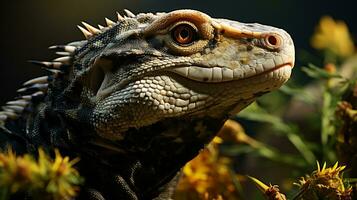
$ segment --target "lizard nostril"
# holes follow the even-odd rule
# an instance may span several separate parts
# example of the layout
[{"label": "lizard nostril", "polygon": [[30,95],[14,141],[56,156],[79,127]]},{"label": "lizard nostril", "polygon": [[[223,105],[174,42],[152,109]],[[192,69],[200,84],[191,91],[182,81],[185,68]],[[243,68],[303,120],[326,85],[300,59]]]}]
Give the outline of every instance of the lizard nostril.
[{"label": "lizard nostril", "polygon": [[281,39],[278,35],[272,34],[270,35],[269,35],[265,37],[265,41],[268,47],[274,49],[278,49],[281,45]]}]

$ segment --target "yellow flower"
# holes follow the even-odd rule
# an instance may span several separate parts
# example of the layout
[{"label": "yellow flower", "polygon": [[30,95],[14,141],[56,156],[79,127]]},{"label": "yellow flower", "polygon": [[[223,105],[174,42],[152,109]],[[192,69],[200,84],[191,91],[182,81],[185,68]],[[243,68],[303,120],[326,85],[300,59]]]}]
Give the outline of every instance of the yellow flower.
[{"label": "yellow flower", "polygon": [[237,199],[237,192],[235,186],[233,182],[233,178],[229,167],[230,161],[228,158],[220,157],[218,154],[218,144],[222,142],[222,138],[216,137],[210,145],[205,149],[194,159],[184,166],[183,171],[183,176],[180,180],[176,192],[175,199],[178,200],[183,199],[187,200],[200,199],[208,199],[206,200],[221,199],[230,200]]},{"label": "yellow flower", "polygon": [[39,171],[38,182],[43,184],[47,192],[52,195],[54,199],[69,199],[70,197],[74,197],[79,189],[78,185],[81,181],[79,174],[77,170],[73,168],[73,165],[78,162],[78,158],[71,161],[70,162],[69,157],[62,157],[60,153],[56,148],[55,153],[55,157],[54,161],[48,156],[45,153],[42,149],[39,149],[39,157],[38,161],[39,165]]},{"label": "yellow flower", "polygon": [[183,169],[183,175],[179,182],[176,192],[175,197],[176,200],[195,200],[199,199],[208,200],[217,200],[221,199],[228,200],[237,200],[239,195],[235,183],[236,179],[241,179],[235,174],[234,174],[230,168],[231,161],[230,159],[219,154],[218,147],[224,142],[230,142],[248,144],[258,148],[261,144],[245,134],[244,130],[240,125],[240,124],[233,120],[227,120],[224,126],[208,146],[194,159],[185,165]]},{"label": "yellow flower", "polygon": [[8,149],[6,154],[0,154],[0,188],[3,187],[8,187],[10,191],[10,192],[14,193],[21,189],[23,186],[31,182],[32,180],[32,172],[34,165],[33,166],[34,161],[31,157],[27,156],[21,157],[17,157],[14,152],[10,149]]},{"label": "yellow flower", "polygon": [[328,50],[341,57],[346,57],[352,55],[354,51],[354,44],[350,35],[347,25],[342,21],[336,21],[329,16],[323,16],[320,21],[311,40],[311,45],[315,48],[321,50]]},{"label": "yellow flower", "polygon": [[323,199],[334,200],[347,199],[351,199],[352,188],[345,188],[343,180],[341,173],[345,168],[345,166],[338,166],[338,162],[332,167],[326,168],[326,162],[321,169],[319,163],[317,163],[317,170],[312,173],[311,176],[302,177],[297,185],[299,186],[301,191],[298,196],[298,199],[305,199],[314,200]]},{"label": "yellow flower", "polygon": [[62,157],[57,149],[55,152],[55,157],[54,161],[41,149],[39,149],[39,154],[37,162],[32,156],[27,154],[22,156],[16,156],[14,152],[10,149],[4,153],[0,153],[0,191],[7,191],[6,193],[10,195],[20,191],[25,191],[31,193],[35,199],[52,199],[56,200],[63,199],[72,199],[77,193],[79,189],[79,185],[82,181],[77,170],[73,168],[73,165],[78,162],[78,158],[70,161],[69,157]]}]

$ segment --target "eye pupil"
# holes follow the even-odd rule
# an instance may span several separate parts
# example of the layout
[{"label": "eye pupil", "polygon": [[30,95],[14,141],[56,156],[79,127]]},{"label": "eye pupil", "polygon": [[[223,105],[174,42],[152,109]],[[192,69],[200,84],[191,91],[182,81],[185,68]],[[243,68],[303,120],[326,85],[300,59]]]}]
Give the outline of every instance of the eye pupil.
[{"label": "eye pupil", "polygon": [[195,30],[192,26],[185,24],[181,24],[174,28],[172,32],[172,37],[175,42],[181,45],[187,45],[193,42],[195,38],[196,31]]},{"label": "eye pupil", "polygon": [[184,39],[190,36],[188,35],[190,34],[188,30],[187,29],[183,29],[182,31],[181,29],[180,36]]}]

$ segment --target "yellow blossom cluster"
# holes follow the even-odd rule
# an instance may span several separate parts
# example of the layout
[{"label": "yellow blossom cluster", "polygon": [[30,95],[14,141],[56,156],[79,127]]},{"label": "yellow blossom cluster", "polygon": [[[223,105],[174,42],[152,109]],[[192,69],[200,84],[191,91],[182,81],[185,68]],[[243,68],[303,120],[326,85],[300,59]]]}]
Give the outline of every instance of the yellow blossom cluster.
[{"label": "yellow blossom cluster", "polygon": [[206,148],[194,159],[185,165],[183,169],[183,175],[178,185],[175,196],[175,200],[195,200],[199,199],[208,200],[217,200],[222,199],[229,200],[238,199],[238,192],[235,184],[239,177],[230,169],[231,159],[220,155],[219,153],[218,146],[224,141],[230,141],[236,143],[252,143],[256,145],[255,141],[254,141],[245,134],[243,128],[236,122],[232,120],[228,120],[220,132]]},{"label": "yellow blossom cluster", "polygon": [[55,159],[53,160],[41,149],[39,149],[39,154],[37,162],[32,156],[27,154],[22,156],[18,156],[10,149],[5,153],[0,153],[0,194],[9,198],[14,194],[18,192],[26,192],[31,194],[36,199],[51,199],[55,200],[70,199],[75,196],[79,190],[79,184],[83,181],[77,170],[73,168],[73,165],[78,162],[78,159],[70,160],[69,157],[62,157],[58,150],[55,150]]},{"label": "yellow blossom cluster", "polygon": [[221,142],[221,140],[218,136],[209,146],[200,153],[198,157],[189,162],[183,169],[183,177],[181,178],[176,191],[176,199],[188,199],[186,200],[195,199],[205,199],[209,200],[216,199],[236,199],[237,192],[232,179],[232,174],[229,168],[230,161],[228,158],[220,157],[218,155],[218,146],[216,142]]},{"label": "yellow blossom cluster", "polygon": [[[326,168],[326,162],[321,169],[319,162],[317,165],[317,170],[310,175],[301,178],[298,183],[294,183],[299,187],[299,192],[295,195],[294,200],[318,200],[322,199],[329,200],[352,200],[352,188],[350,187],[346,188],[341,173],[345,168],[345,166],[339,166],[338,162],[332,167]],[[287,200],[286,196],[279,191],[278,186],[267,185],[262,182],[254,177],[249,177],[263,193],[267,200]]]},{"label": "yellow blossom cluster", "polygon": [[313,172],[310,176],[302,177],[297,185],[300,187],[300,192],[297,199],[303,199],[316,200],[320,199],[337,200],[351,199],[351,195],[352,189],[351,187],[346,188],[344,184],[343,177],[342,179],[341,173],[345,168],[345,166],[339,166],[338,162],[332,167],[326,168],[326,162],[321,169],[319,162],[318,165],[317,170]]},{"label": "yellow blossom cluster", "polygon": [[323,16],[318,25],[314,34],[311,39],[311,44],[314,48],[322,50],[328,50],[332,52],[338,56],[345,57],[352,55],[354,52],[355,47],[347,26],[343,21],[336,21],[332,18],[328,16]]}]

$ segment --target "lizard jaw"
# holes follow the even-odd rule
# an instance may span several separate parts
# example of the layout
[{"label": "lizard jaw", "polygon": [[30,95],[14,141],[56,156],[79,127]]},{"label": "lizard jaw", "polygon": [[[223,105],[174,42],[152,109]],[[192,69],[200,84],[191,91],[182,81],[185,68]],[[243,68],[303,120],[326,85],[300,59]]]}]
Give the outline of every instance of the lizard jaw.
[{"label": "lizard jaw", "polygon": [[274,67],[270,69],[265,71],[259,72],[254,68],[249,70],[243,70],[240,68],[233,69],[222,67],[213,67],[209,68],[205,67],[191,66],[181,67],[168,69],[167,71],[170,71],[187,78],[193,80],[201,82],[210,83],[218,83],[239,80],[249,78],[272,72],[281,68],[285,68],[290,71],[290,70],[293,66],[292,62],[288,62]]}]

